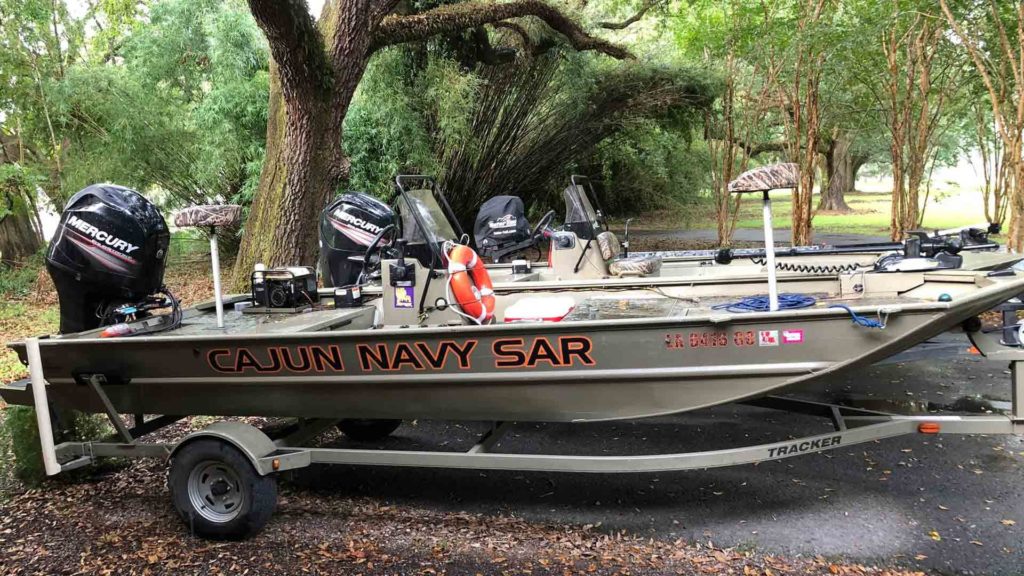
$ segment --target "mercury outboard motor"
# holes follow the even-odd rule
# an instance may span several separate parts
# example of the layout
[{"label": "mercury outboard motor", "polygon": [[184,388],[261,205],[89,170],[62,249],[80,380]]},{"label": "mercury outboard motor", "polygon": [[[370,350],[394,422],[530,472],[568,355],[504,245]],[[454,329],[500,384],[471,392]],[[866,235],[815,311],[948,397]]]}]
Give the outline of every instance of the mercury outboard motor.
[{"label": "mercury outboard motor", "polygon": [[483,258],[492,258],[512,247],[518,247],[522,243],[530,240],[530,226],[525,214],[525,208],[521,199],[516,196],[495,196],[483,203],[477,215],[474,227],[474,237],[476,246]]},{"label": "mercury outboard motor", "polygon": [[112,184],[96,184],[81,190],[68,201],[47,252],[46,265],[59,297],[60,333],[72,333],[95,328],[116,321],[109,313],[112,308],[127,303],[140,302],[161,289],[170,235],[166,224],[157,207],[136,191]]},{"label": "mercury outboard motor", "polygon": [[[396,225],[396,214],[388,205],[369,195],[357,192],[348,192],[340,196],[323,210],[320,220],[321,276],[325,285],[331,287],[342,287],[356,284],[363,269],[362,257],[366,256],[366,252],[374,240],[387,226]],[[386,245],[389,239],[385,238],[380,241]]]}]

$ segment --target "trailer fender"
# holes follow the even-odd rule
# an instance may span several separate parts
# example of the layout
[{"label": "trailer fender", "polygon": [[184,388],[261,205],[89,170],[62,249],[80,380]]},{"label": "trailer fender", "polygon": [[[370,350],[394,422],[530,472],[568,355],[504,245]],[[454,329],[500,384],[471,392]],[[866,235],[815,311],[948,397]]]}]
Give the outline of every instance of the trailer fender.
[{"label": "trailer fender", "polygon": [[261,460],[274,452],[277,448],[271,439],[260,430],[251,425],[240,422],[228,421],[219,421],[201,430],[188,435],[173,448],[169,458],[174,459],[176,453],[185,445],[200,439],[214,439],[229,443],[243,453],[250,461],[258,473],[265,476],[274,470],[262,464]]}]

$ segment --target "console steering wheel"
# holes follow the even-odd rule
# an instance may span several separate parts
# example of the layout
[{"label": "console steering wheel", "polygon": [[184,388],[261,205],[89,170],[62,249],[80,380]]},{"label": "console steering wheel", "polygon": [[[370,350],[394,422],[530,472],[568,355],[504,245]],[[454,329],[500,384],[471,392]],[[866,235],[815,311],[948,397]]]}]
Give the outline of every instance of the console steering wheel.
[{"label": "console steering wheel", "polygon": [[[385,251],[390,249],[390,245],[394,244],[395,238],[398,229],[392,224],[383,228],[374,238],[363,254],[362,259],[362,266],[357,283],[361,285],[365,282],[367,278],[372,277],[375,272],[379,273],[380,264],[383,258]],[[384,238],[391,236],[387,244],[383,243]]]},{"label": "console steering wheel", "polygon": [[549,227],[555,215],[555,210],[550,210],[541,218],[535,226],[531,234],[530,238],[536,239],[541,232],[548,227]]}]

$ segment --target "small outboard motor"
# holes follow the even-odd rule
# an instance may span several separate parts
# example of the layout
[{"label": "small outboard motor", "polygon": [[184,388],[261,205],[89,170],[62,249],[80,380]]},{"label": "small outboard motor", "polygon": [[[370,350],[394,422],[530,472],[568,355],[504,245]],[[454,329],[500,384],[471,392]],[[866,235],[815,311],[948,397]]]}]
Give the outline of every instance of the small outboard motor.
[{"label": "small outboard motor", "polygon": [[[323,210],[320,221],[321,269],[321,276],[325,285],[329,287],[342,287],[356,284],[363,265],[359,259],[350,257],[366,256],[367,249],[378,235],[389,225],[396,225],[396,214],[388,205],[373,197],[363,193],[349,192],[340,196]],[[386,245],[390,239],[384,239],[380,241]]]},{"label": "small outboard motor", "polygon": [[111,184],[96,184],[81,190],[68,201],[47,252],[46,263],[59,297],[61,333],[71,333],[96,328],[114,321],[109,314],[112,308],[121,304],[140,302],[161,289],[169,240],[168,228],[157,207],[134,190]]},{"label": "small outboard motor", "polygon": [[483,203],[477,215],[474,227],[474,236],[476,247],[483,258],[492,258],[508,249],[530,240],[530,226],[525,214],[525,208],[521,199],[516,196],[495,196]]}]

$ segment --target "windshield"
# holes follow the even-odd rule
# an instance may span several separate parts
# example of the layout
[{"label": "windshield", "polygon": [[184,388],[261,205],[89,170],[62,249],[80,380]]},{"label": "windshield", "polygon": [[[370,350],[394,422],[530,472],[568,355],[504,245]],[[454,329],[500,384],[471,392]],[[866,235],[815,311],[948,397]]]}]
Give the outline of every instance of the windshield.
[{"label": "windshield", "polygon": [[570,185],[563,192],[566,208],[565,224],[575,228],[589,232],[588,228],[594,231],[600,231],[602,228],[597,213],[581,185]]},{"label": "windshield", "polygon": [[[428,241],[435,243],[451,240],[457,240],[457,234],[446,217],[444,212],[429,189],[408,190],[403,197],[406,198],[409,210],[402,210],[403,228],[403,237],[410,244],[424,244]],[[421,231],[413,212],[419,215],[427,230]]]}]

